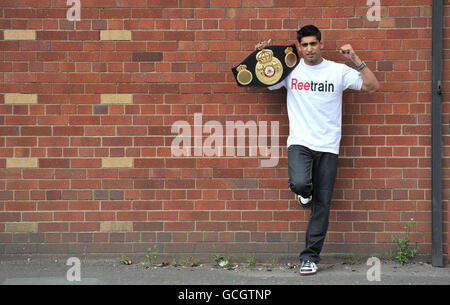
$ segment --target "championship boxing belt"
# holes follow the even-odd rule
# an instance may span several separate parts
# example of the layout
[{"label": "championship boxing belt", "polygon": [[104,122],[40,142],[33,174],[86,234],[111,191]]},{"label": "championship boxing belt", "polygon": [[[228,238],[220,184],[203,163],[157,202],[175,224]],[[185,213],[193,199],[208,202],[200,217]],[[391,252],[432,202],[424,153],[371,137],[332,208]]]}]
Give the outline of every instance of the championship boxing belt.
[{"label": "championship boxing belt", "polygon": [[285,46],[268,46],[261,50],[257,50],[252,53],[243,61],[239,64],[233,67],[232,70],[238,85],[242,86],[265,87],[274,85],[281,81],[290,74],[292,70],[296,67],[299,62],[299,59],[295,44]]}]

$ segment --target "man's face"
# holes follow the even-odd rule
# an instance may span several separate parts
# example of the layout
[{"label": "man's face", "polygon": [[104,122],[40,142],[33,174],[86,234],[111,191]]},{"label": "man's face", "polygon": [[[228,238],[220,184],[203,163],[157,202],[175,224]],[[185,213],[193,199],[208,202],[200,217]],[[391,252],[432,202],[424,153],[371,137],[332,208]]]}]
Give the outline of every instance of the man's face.
[{"label": "man's face", "polygon": [[304,59],[305,63],[309,65],[316,65],[322,62],[321,51],[323,47],[323,44],[314,36],[308,36],[306,37],[302,37],[300,43],[300,50]]}]

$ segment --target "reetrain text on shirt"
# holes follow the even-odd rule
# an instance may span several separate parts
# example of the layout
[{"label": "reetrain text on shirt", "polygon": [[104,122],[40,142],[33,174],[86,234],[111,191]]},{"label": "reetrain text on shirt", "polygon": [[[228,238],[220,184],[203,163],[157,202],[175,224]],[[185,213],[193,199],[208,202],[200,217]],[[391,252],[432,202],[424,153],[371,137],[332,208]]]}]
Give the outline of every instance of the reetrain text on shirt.
[{"label": "reetrain text on shirt", "polygon": [[303,90],[308,91],[310,90],[314,92],[316,91],[319,92],[334,92],[335,88],[334,84],[326,82],[325,80],[325,83],[321,82],[312,82],[314,81],[308,82],[299,82],[297,78],[292,78],[291,83],[291,90]]}]

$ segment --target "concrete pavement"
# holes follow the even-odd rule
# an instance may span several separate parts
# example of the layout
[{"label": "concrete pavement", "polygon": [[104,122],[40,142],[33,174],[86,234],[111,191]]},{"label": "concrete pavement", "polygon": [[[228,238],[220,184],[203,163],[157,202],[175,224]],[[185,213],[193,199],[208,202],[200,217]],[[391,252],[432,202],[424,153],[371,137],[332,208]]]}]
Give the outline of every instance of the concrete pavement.
[{"label": "concrete pavement", "polygon": [[140,261],[129,265],[123,265],[117,260],[81,260],[78,265],[72,261],[67,265],[67,258],[58,259],[44,258],[30,258],[32,259],[0,260],[0,284],[7,285],[139,285],[283,285],[450,285],[450,267],[436,268],[427,263],[415,263],[403,266],[397,263],[388,261],[378,261],[378,265],[373,262],[369,265],[338,262],[331,264],[318,264],[319,270],[317,274],[312,276],[299,276],[299,265],[281,264],[272,267],[264,266],[256,266],[251,268],[239,265],[232,270],[228,270],[209,264],[194,267],[172,266],[143,268]]}]

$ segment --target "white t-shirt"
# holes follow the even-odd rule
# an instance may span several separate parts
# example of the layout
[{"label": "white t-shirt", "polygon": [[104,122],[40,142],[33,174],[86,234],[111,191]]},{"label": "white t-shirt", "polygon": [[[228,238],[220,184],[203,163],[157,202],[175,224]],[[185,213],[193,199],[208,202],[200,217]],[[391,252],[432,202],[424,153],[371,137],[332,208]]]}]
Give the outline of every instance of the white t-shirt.
[{"label": "white t-shirt", "polygon": [[344,64],[338,63],[324,59],[320,64],[313,66],[305,64],[303,58],[298,65],[282,82],[267,88],[273,90],[285,87],[287,91],[287,106],[289,122],[289,136],[287,140],[287,146],[295,144],[302,145],[316,151],[339,154],[339,149],[341,137],[342,115],[342,92],[347,89],[361,90],[363,81],[360,73]]}]

